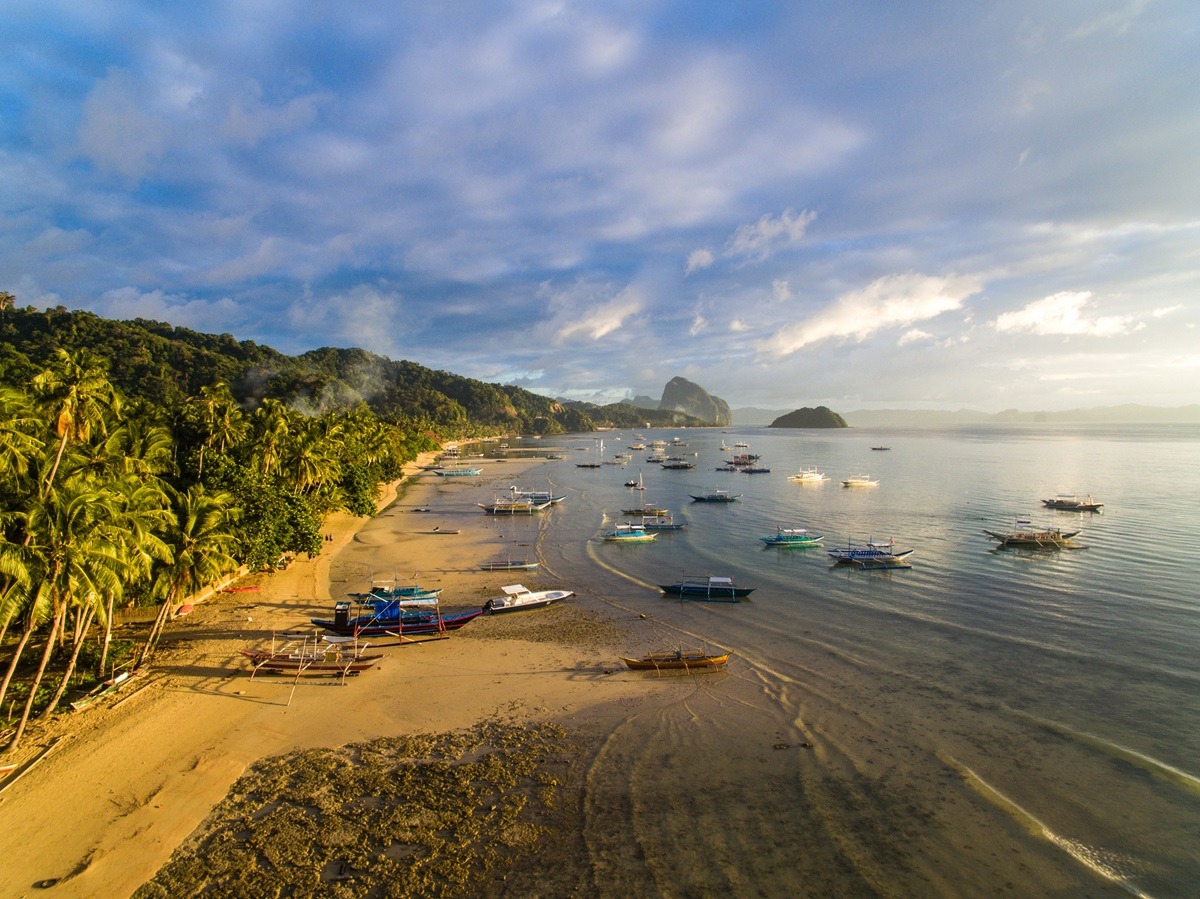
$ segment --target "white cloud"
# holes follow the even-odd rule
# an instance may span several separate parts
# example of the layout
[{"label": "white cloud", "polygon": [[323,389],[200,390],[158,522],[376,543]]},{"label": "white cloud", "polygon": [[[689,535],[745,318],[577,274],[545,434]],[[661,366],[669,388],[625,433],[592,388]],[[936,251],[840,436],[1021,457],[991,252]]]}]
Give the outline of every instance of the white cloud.
[{"label": "white cloud", "polygon": [[1001,314],[991,323],[998,332],[1025,332],[1040,335],[1086,335],[1108,337],[1128,333],[1143,326],[1130,316],[1105,316],[1089,319],[1083,313],[1093,297],[1091,291],[1077,292],[1064,291],[1051,295],[1027,305],[1018,311]]},{"label": "white cloud", "polygon": [[739,226],[728,242],[725,255],[729,257],[745,257],[761,260],[768,258],[778,246],[796,243],[803,237],[809,225],[817,217],[815,212],[804,210],[795,215],[790,209],[785,211],[776,219],[765,213],[755,224]]},{"label": "white cloud", "polygon": [[794,297],[789,284],[786,280],[778,279],[772,282],[772,290],[774,298],[780,302],[784,302]]},{"label": "white cloud", "polygon": [[168,129],[160,119],[143,111],[146,102],[133,78],[127,73],[113,69],[93,87],[83,102],[82,117],[77,136],[80,150],[102,171],[115,173],[134,182],[147,173],[167,146]]},{"label": "white cloud", "polygon": [[714,262],[714,256],[712,252],[706,249],[699,249],[694,251],[689,255],[685,269],[685,275],[689,275],[696,271],[706,269],[712,266]]},{"label": "white cloud", "polygon": [[556,337],[561,341],[579,333],[596,341],[621,328],[625,320],[643,309],[643,302],[633,289],[626,289],[608,302],[593,307],[589,313],[560,327]]},{"label": "white cloud", "polygon": [[1178,311],[1183,308],[1182,304],[1177,304],[1166,307],[1155,308],[1152,312],[1153,317],[1158,318],[1164,317]]},{"label": "white cloud", "polygon": [[730,324],[730,331],[737,333],[741,333],[749,330],[750,325],[740,319],[733,319]]},{"label": "white cloud", "polygon": [[898,326],[907,326],[961,308],[966,299],[983,289],[976,278],[955,276],[939,277],[908,273],[880,278],[861,290],[845,294],[829,307],[806,319],[783,327],[759,349],[774,356],[788,355],[808,345],[835,338],[852,338],[860,342],[882,330]]},{"label": "white cloud", "polygon": [[897,343],[898,346],[904,346],[912,342],[931,340],[933,339],[933,335],[923,330],[916,328],[912,328],[902,334]]},{"label": "white cloud", "polygon": [[1118,36],[1124,35],[1130,28],[1135,20],[1140,16],[1148,4],[1148,0],[1134,0],[1121,8],[1107,12],[1090,21],[1083,23],[1070,36],[1074,38],[1086,38],[1101,33],[1106,33]]},{"label": "white cloud", "polygon": [[245,318],[238,303],[227,297],[213,301],[193,299],[159,290],[144,292],[131,285],[106,291],[99,296],[102,314],[115,319],[124,320],[139,318],[167,322],[176,326],[211,332],[226,332]]},{"label": "white cloud", "polygon": [[694,317],[693,322],[689,330],[690,336],[695,336],[704,331],[707,327],[708,322],[698,310]]}]

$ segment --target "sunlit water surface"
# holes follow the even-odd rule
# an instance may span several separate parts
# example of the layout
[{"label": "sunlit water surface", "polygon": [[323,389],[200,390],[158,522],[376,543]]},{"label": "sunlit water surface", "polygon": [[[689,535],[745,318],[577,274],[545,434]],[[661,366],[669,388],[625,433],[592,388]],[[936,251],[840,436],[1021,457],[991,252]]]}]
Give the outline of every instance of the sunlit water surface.
[{"label": "sunlit water surface", "polygon": [[[603,892],[869,895],[1120,894],[1193,896],[1200,881],[1200,592],[1196,589],[1200,523],[1200,427],[1132,425],[863,431],[644,431],[646,439],[681,437],[694,470],[664,470],[637,450],[625,467],[577,468],[597,450],[594,436],[513,443],[513,450],[559,448],[566,457],[532,470],[527,486],[566,492],[570,499],[534,521],[498,525],[514,542],[534,538],[547,574],[586,586],[586,594],[647,620],[659,644],[704,644],[734,651],[729,673],[677,679],[678,701],[632,715],[596,760],[587,836]],[[612,545],[597,539],[643,498],[671,509],[688,527],[645,545]],[[911,570],[867,571],[832,565],[824,549],[871,537],[915,548]],[[1009,530],[1018,518],[1083,530],[1077,548],[1059,552],[999,550],[983,530]],[[740,604],[679,603],[655,588],[684,574],[728,575],[757,590]],[[1042,511],[1040,500],[1060,492],[1091,493],[1106,504],[1101,515]],[[781,549],[760,542],[780,525],[825,535],[825,548]],[[737,440],[745,440],[772,473],[716,472]],[[689,497],[718,487],[742,495],[736,504],[696,504]],[[799,485],[786,477],[812,465],[830,476],[822,485]],[[635,439],[633,432],[604,435],[606,459]],[[845,489],[840,480],[860,472],[879,480],[878,488]],[[641,495],[622,485],[641,474],[647,490]]]}]

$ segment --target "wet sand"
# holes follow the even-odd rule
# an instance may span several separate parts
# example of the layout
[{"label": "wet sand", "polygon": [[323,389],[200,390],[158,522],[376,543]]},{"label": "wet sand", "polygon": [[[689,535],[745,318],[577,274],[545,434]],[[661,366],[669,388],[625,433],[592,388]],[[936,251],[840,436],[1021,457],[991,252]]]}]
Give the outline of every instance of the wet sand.
[{"label": "wet sand", "polygon": [[[635,677],[612,675],[624,622],[570,605],[518,615],[480,618],[448,639],[389,648],[378,667],[342,685],[331,679],[254,678],[237,650],[270,641],[272,631],[308,626],[309,615],[326,615],[345,589],[365,589],[371,577],[418,574],[423,585],[442,587],[444,608],[478,606],[516,574],[479,572],[478,563],[510,553],[489,517],[472,505],[511,483],[537,463],[487,461],[483,478],[451,482],[425,475],[382,500],[380,514],[370,521],[336,514],[324,528],[333,538],[315,559],[297,559],[286,571],[249,577],[239,584],[262,589],[221,595],[170,626],[152,672],[117,697],[30,736],[30,747],[67,735],[45,759],[0,797],[0,857],[5,860],[0,895],[128,896],[156,873],[254,762],[283,753],[414,734],[444,734],[498,721],[515,726],[638,697],[644,691]],[[552,586],[548,574],[519,572],[527,586]],[[529,630],[534,639],[520,638],[529,619],[541,619]]]}]

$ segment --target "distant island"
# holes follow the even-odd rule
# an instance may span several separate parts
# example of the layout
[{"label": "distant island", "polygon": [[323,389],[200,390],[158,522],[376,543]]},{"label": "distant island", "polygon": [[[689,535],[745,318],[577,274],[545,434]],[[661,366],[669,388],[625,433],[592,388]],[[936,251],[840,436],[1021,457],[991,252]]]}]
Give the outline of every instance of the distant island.
[{"label": "distant island", "polygon": [[627,404],[635,407],[666,412],[678,412],[720,427],[727,427],[733,423],[730,407],[726,401],[710,394],[701,386],[682,377],[676,376],[665,385],[661,400],[656,400],[651,396],[638,395],[627,401]]},{"label": "distant island", "polygon": [[767,426],[771,428],[845,428],[849,426],[842,417],[825,406],[820,406],[815,408],[805,407],[790,412],[778,417]]}]

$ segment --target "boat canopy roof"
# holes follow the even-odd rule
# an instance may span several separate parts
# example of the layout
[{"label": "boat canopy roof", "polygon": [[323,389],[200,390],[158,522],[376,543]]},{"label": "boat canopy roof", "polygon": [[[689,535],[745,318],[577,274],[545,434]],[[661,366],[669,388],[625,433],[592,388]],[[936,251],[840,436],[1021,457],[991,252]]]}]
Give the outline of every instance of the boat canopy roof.
[{"label": "boat canopy roof", "polygon": [[506,595],[515,596],[530,592],[523,585],[517,584],[515,585],[509,585],[502,588]]}]

